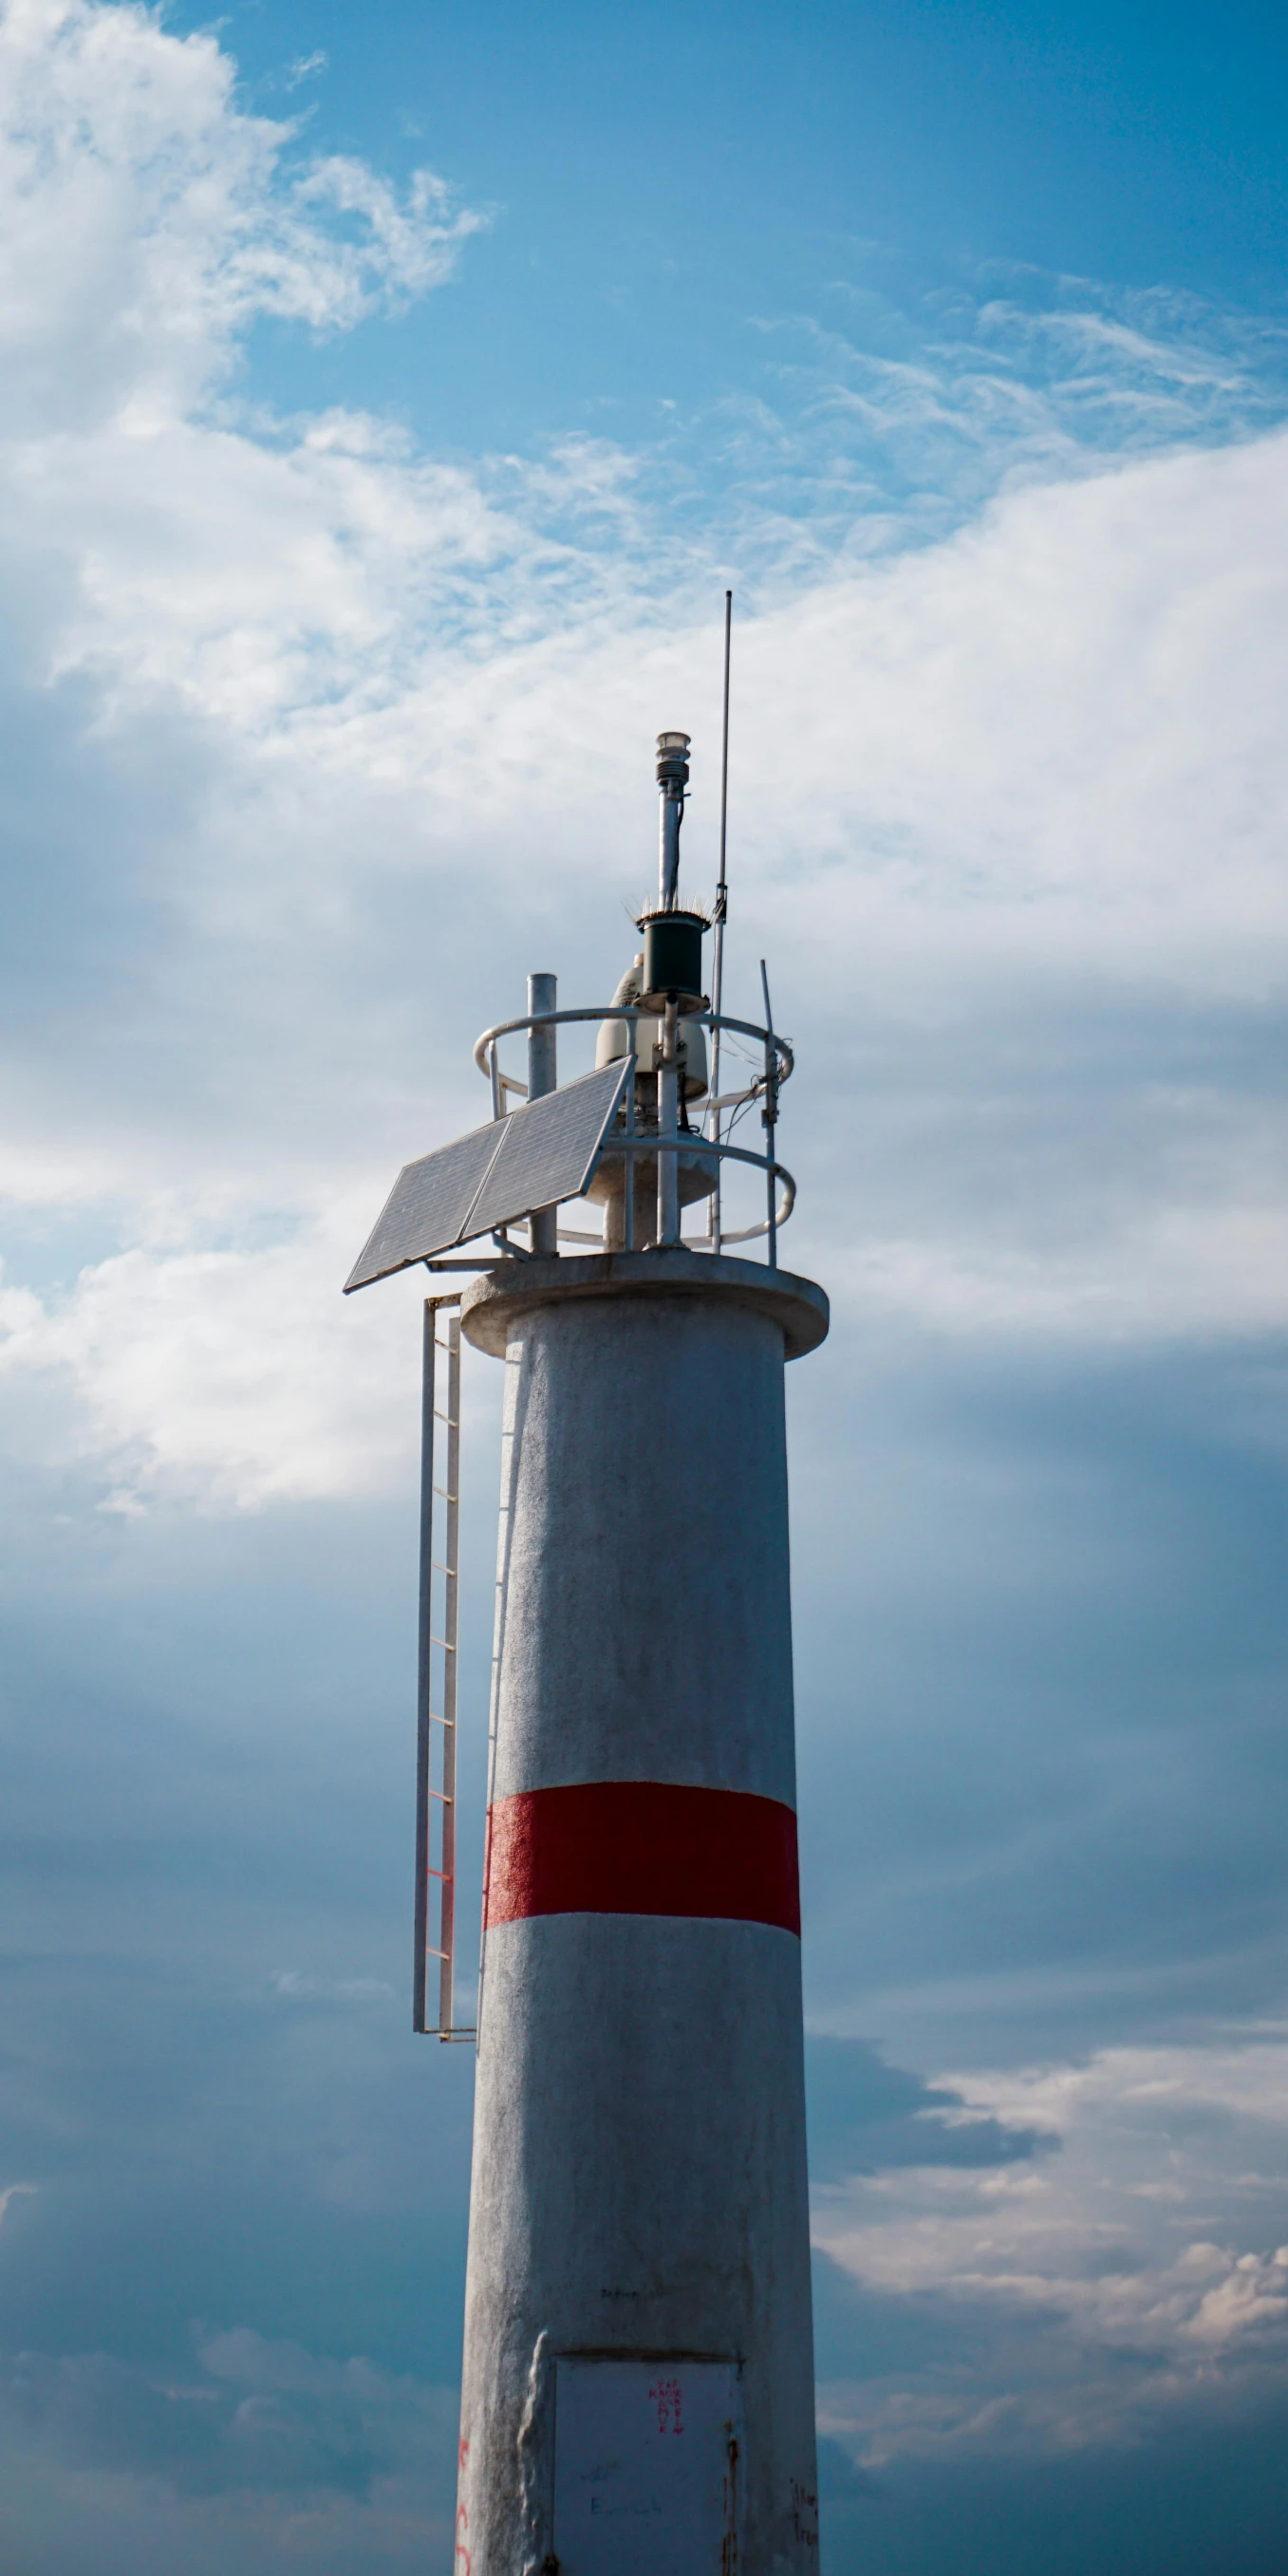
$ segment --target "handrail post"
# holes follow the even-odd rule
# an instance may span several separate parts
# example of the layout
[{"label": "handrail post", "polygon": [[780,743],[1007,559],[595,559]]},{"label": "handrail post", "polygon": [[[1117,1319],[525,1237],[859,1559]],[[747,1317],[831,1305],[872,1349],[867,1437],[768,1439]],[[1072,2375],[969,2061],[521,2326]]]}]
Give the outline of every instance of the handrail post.
[{"label": "handrail post", "polygon": [[766,963],[761,959],[761,975],[765,1014],[765,1087],[762,1120],[766,1134],[767,1158],[767,1226],[769,1267],[776,1268],[777,1202],[775,1163],[775,1131],[778,1113],[777,1093],[778,1075],[778,1059],[773,1027]]},{"label": "handrail post", "polygon": [[672,995],[666,1001],[658,1085],[658,1155],[657,1232],[659,1245],[672,1246],[679,1240],[678,1059],[676,1031],[677,1003]]},{"label": "handrail post", "polygon": [[[528,1101],[547,1096],[557,1088],[557,1031],[553,1023],[528,1029]],[[553,1255],[558,1253],[558,1210],[553,1207],[533,1212],[530,1218],[530,1249],[534,1255]],[[533,973],[528,976],[528,1015],[554,1013],[557,1007],[557,978],[551,973]]]}]

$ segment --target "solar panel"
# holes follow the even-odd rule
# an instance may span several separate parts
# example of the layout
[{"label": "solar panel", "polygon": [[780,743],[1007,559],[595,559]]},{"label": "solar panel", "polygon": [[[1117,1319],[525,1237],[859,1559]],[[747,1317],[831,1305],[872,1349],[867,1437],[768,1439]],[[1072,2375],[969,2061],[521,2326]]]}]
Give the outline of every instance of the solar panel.
[{"label": "solar panel", "polygon": [[470,1234],[487,1232],[521,1214],[551,1206],[579,1194],[589,1180],[607,1124],[620,1099],[625,1064],[621,1060],[530,1103],[502,1123],[501,1141],[469,1219]]},{"label": "solar panel", "polygon": [[[403,1167],[375,1227],[346,1284],[346,1293],[457,1241],[496,1150],[501,1122],[495,1122]],[[411,1247],[423,1243],[423,1252]]]},{"label": "solar panel", "polygon": [[590,1180],[607,1128],[618,1106],[628,1067],[624,1060],[599,1069],[404,1167],[346,1285],[345,1293],[581,1193]]}]

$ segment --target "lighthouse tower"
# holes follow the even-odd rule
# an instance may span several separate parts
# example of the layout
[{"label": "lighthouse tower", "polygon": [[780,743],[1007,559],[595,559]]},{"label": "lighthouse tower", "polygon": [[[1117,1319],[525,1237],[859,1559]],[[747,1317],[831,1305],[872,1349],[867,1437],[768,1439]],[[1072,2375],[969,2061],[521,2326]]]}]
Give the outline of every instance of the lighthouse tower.
[{"label": "lighthouse tower", "polygon": [[[828,1330],[825,1295],[776,1260],[793,1187],[774,1154],[778,1094],[792,1055],[775,1031],[724,1018],[703,989],[705,915],[680,903],[677,877],[688,737],[664,734],[657,750],[662,819],[658,900],[641,915],[642,947],[607,1007],[558,1012],[552,978],[533,978],[528,1015],[479,1041],[499,1112],[520,1085],[499,1071],[502,1041],[528,1034],[527,1104],[404,1172],[349,1285],[495,1234],[460,1302],[460,1332],[505,1369],[502,1479],[455,2576],[812,2576],[818,2561],[784,1404],[784,1364],[816,1348]],[[767,1214],[732,1236],[722,1223],[730,1164],[762,1174]],[[560,1088],[555,1044],[567,1023],[596,1023],[596,1069]],[[762,1068],[722,1100],[717,1068],[732,1033]],[[733,1102],[760,1106],[766,1151],[727,1141]],[[602,1208],[602,1249],[586,1249],[585,1216]],[[768,1260],[727,1248],[756,1235]]]}]

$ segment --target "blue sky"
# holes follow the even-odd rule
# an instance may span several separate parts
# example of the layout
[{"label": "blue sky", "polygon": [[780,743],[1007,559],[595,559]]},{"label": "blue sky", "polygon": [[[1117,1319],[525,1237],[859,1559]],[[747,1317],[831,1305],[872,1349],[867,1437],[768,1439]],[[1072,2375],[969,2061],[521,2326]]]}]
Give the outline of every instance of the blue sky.
[{"label": "blue sky", "polygon": [[[448,2562],[469,2118],[469,2058],[412,2042],[407,1997],[418,1289],[403,1281],[345,1305],[338,1288],[398,1162],[484,1112],[469,1046],[543,966],[573,1001],[609,991],[653,857],[652,734],[682,722],[696,742],[685,871],[696,892],[713,878],[721,591],[735,584],[730,987],[750,1011],[762,953],[799,1054],[782,1139],[801,1188],[790,1256],[833,1296],[832,1340],[789,1376],[825,2556],[829,2576],[1104,2569],[1268,2576],[1288,2511],[1288,1918],[1283,1869],[1285,622],[1288,576],[1282,17],[1263,10],[307,8],[269,0],[207,20],[76,0],[14,0],[0,15],[0,727],[6,895],[0,1022],[0,1618],[4,1619],[6,2036],[0,2058],[0,2527],[6,2576],[258,2576],[280,2566],[377,2576]],[[465,1385],[465,1789],[479,1866],[498,1373],[476,1361]]]}]

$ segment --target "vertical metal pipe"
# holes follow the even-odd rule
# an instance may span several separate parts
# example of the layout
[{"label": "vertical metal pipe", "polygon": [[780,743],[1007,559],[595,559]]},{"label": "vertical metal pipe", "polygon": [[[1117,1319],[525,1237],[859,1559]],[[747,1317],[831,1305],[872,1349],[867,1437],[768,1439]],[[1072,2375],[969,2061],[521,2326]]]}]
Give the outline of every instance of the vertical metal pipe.
[{"label": "vertical metal pipe", "polygon": [[635,1188],[636,1160],[633,1150],[637,1126],[636,1118],[638,1061],[638,1022],[632,1017],[627,1023],[629,1034],[629,1054],[625,1101],[625,1131],[626,1149],[624,1165],[623,1250],[629,1253],[635,1249]]},{"label": "vertical metal pipe", "polygon": [[666,1150],[666,1140],[678,1140],[678,1088],[679,1076],[676,1031],[677,1007],[674,999],[666,1000],[661,1065],[659,1070],[658,1243],[669,1246],[679,1241],[679,1161],[677,1144]]},{"label": "vertical metal pipe", "polygon": [[[719,1021],[723,998],[723,951],[725,922],[727,915],[727,814],[732,590],[725,591],[724,661],[719,852],[719,875],[713,919],[712,1024],[709,1135],[718,1144],[720,1140],[720,1113],[717,1104],[720,1088],[721,1043]],[[713,1253],[720,1254],[722,1241],[721,1167],[717,1161],[714,1190],[709,1204],[709,1234]]]},{"label": "vertical metal pipe", "polygon": [[460,1318],[454,1313],[448,1327],[446,1515],[444,1630],[443,1778],[439,2036],[450,2039],[454,2028],[454,1950],[457,1734],[460,1388]]},{"label": "vertical metal pipe", "polygon": [[[530,1029],[528,1037],[528,1101],[548,1095],[557,1088],[557,1033],[554,1025]],[[554,1255],[558,1249],[558,1213],[555,1207],[534,1212],[530,1220],[530,1243],[533,1254]],[[530,1015],[554,1011],[557,1007],[557,979],[553,974],[533,973],[528,976],[528,1011]]]},{"label": "vertical metal pipe", "polygon": [[683,816],[682,798],[669,783],[662,790],[659,823],[659,900],[664,909],[675,903],[678,880],[680,828]]},{"label": "vertical metal pipe", "polygon": [[413,2030],[426,2034],[426,1982],[428,1925],[428,1884],[430,1853],[431,1603],[433,1540],[434,1408],[436,1333],[435,1301],[425,1300],[423,1314],[417,1733],[413,1990]]},{"label": "vertical metal pipe", "polygon": [[766,1034],[765,1061],[765,1082],[762,1116],[770,1167],[767,1173],[767,1206],[768,1260],[770,1268],[776,1268],[776,1217],[777,1201],[776,1178],[773,1167],[775,1155],[775,1134],[778,1111],[777,1093],[778,1081],[778,1066],[766,965],[764,959],[760,960]]},{"label": "vertical metal pipe", "polygon": [[660,795],[659,878],[659,903],[662,910],[671,909],[676,902],[680,853],[680,835],[684,810],[684,796],[689,774],[688,762],[689,736],[680,731],[660,734],[657,743],[657,777]]}]

